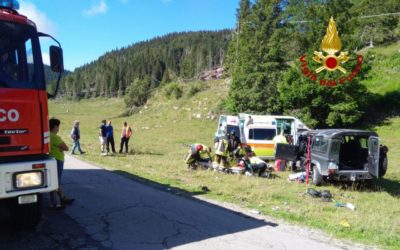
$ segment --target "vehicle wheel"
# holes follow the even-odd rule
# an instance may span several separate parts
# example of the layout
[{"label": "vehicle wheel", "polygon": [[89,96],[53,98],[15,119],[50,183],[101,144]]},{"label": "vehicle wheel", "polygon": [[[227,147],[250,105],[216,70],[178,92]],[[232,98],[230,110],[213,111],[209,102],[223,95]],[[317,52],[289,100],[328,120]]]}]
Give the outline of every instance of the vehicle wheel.
[{"label": "vehicle wheel", "polygon": [[316,186],[320,186],[321,185],[323,180],[321,175],[317,167],[314,166],[313,169],[313,182]]},{"label": "vehicle wheel", "polygon": [[388,163],[387,155],[385,154],[384,154],[380,157],[379,162],[379,177],[383,177],[386,174]]},{"label": "vehicle wheel", "polygon": [[31,228],[36,226],[40,221],[42,213],[42,195],[38,193],[38,201],[35,203],[19,205],[17,199],[13,199],[9,207],[12,221],[16,228]]}]

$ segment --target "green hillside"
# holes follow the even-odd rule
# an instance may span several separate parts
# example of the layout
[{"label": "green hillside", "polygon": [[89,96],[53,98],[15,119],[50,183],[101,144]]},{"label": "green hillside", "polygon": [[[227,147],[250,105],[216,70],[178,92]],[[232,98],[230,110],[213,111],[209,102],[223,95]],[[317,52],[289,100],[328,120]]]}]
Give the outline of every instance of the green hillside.
[{"label": "green hillside", "polygon": [[63,79],[60,88],[60,93],[66,95],[75,99],[101,96],[106,97],[122,96],[126,93],[126,89],[138,79],[149,78],[149,88],[156,88],[163,82],[169,82],[175,79],[196,79],[201,72],[223,66],[228,43],[231,41],[232,30],[225,29],[218,31],[207,31],[171,33],[160,37],[156,37],[147,41],[143,41],[115,50],[106,53],[96,60],[80,67]]},{"label": "green hillside", "polygon": [[[229,86],[228,79],[205,83],[175,83],[183,90],[182,97],[178,99],[166,97],[169,84],[154,92],[151,98],[141,111],[129,117],[119,117],[125,110],[123,99],[90,99],[72,102],[65,99],[52,102],[50,106],[50,114],[62,120],[61,136],[68,142],[70,129],[74,119],[81,120],[82,147],[88,153],[78,157],[102,166],[112,171],[149,181],[159,183],[176,190],[184,190],[190,195],[200,195],[209,198],[234,203],[249,209],[256,209],[267,215],[283,219],[287,221],[320,229],[336,237],[396,249],[400,249],[400,166],[400,142],[400,117],[392,117],[383,125],[372,127],[381,135],[382,140],[389,148],[389,169],[385,178],[376,183],[375,191],[356,191],[351,188],[343,189],[338,186],[328,185],[322,188],[329,189],[338,201],[352,203],[357,207],[356,211],[335,207],[333,203],[325,203],[303,195],[307,187],[303,184],[291,183],[287,182],[288,172],[276,173],[276,179],[268,179],[243,176],[229,175],[208,171],[189,171],[182,160],[187,149],[182,144],[201,142],[209,145],[213,145],[213,137],[218,121],[213,118],[227,94]],[[117,146],[119,142],[118,135],[123,122],[127,121],[133,128],[133,137],[130,142],[131,150],[130,155],[101,156],[97,134],[99,124],[102,119],[109,119],[113,121]],[[340,225],[340,221],[347,221],[351,225],[348,229]],[[202,191],[201,186],[207,186],[211,191],[206,193]]]},{"label": "green hillside", "polygon": [[370,49],[365,49],[361,51],[362,54],[367,56],[367,63],[370,63],[371,68],[368,74],[368,78],[362,82],[371,92],[383,95],[387,93],[394,92],[399,92],[400,90],[400,41],[389,46],[372,48]]}]

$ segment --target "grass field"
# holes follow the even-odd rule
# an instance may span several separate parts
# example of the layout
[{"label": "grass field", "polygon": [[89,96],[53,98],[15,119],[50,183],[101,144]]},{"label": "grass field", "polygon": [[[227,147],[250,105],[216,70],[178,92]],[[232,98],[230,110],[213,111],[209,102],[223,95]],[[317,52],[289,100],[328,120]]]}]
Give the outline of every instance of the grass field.
[{"label": "grass field", "polygon": [[[335,207],[333,202],[327,203],[304,195],[307,185],[287,182],[288,172],[278,172],[275,179],[230,175],[207,171],[189,171],[183,161],[183,156],[187,150],[182,144],[200,142],[211,145],[218,121],[207,118],[226,95],[229,86],[225,80],[203,83],[207,88],[191,97],[187,96],[191,84],[181,84],[185,95],[178,100],[166,98],[163,89],[156,92],[141,112],[128,117],[118,117],[125,110],[123,99],[99,99],[74,102],[63,100],[53,101],[50,105],[50,114],[62,120],[61,135],[68,143],[73,120],[77,119],[81,120],[81,145],[88,154],[79,157],[112,170],[133,175],[175,188],[182,189],[192,194],[202,195],[208,198],[234,203],[249,209],[256,209],[264,214],[283,219],[289,222],[320,229],[335,237],[347,239],[391,249],[400,249],[400,117],[395,117],[387,120],[383,126],[373,128],[382,137],[382,142],[389,146],[389,169],[384,179],[377,182],[374,191],[357,191],[351,188],[344,189],[338,186],[328,185],[321,188],[330,190],[336,200],[353,204],[358,208],[354,211],[346,208]],[[119,136],[123,121],[127,121],[133,128],[133,137],[130,142],[131,154],[100,157],[98,137],[98,127],[102,119],[112,119],[118,152],[119,146]],[[201,186],[207,186],[211,191],[206,193],[201,191]],[[349,222],[350,227],[345,227],[339,224],[343,221]]]},{"label": "grass field", "polygon": [[368,74],[368,78],[363,82],[368,88],[371,92],[382,95],[388,93],[393,92],[400,91],[400,41],[389,46],[372,48],[370,49],[361,51],[362,54],[370,53],[370,57],[368,58],[366,63],[372,63],[371,68]]}]

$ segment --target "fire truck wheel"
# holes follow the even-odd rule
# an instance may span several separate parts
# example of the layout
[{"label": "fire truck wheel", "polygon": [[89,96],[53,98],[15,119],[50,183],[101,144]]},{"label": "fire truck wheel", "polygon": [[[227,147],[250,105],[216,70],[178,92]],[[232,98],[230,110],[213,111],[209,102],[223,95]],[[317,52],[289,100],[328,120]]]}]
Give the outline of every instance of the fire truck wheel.
[{"label": "fire truck wheel", "polygon": [[13,199],[13,201],[9,206],[11,218],[15,227],[18,228],[31,228],[36,226],[39,222],[41,218],[42,210],[42,195],[38,193],[38,201],[35,203],[19,205],[17,199]]},{"label": "fire truck wheel", "polygon": [[312,171],[313,177],[313,182],[316,186],[320,186],[322,183],[323,179],[317,167],[314,166],[313,169],[313,173]]}]

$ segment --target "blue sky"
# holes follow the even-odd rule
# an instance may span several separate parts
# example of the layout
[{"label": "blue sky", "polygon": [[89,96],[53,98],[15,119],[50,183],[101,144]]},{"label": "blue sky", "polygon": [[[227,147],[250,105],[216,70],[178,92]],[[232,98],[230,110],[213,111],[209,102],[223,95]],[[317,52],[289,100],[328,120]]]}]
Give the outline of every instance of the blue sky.
[{"label": "blue sky", "polygon": [[118,48],[125,47],[134,43],[173,32],[207,30],[217,30],[235,27],[236,19],[235,14],[240,0],[20,0],[20,13],[26,15],[36,23],[39,31],[52,35],[61,42],[64,52],[64,63],[66,69],[71,70],[95,60],[106,52]]}]

